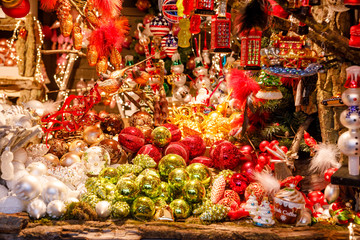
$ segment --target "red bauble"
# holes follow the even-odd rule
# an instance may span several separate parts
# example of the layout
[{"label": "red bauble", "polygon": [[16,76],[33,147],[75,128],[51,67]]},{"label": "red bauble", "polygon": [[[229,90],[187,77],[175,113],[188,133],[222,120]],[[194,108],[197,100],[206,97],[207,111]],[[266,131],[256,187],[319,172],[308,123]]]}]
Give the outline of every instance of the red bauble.
[{"label": "red bauble", "polygon": [[133,40],[132,36],[128,35],[124,38],[124,40],[122,46],[124,48],[125,48],[129,49],[131,44]]},{"label": "red bauble", "polygon": [[8,8],[2,7],[3,12],[7,15],[14,18],[20,18],[24,17],[29,13],[30,9],[30,5],[29,0],[23,0],[20,4],[13,8]]},{"label": "red bauble", "polygon": [[268,164],[269,164],[270,160],[270,156],[269,155],[265,153],[261,153],[258,158],[257,161],[258,164],[263,167],[264,166]]},{"label": "red bauble", "polygon": [[280,149],[285,153],[287,153],[288,152],[288,148],[285,146],[280,146]]},{"label": "red bauble", "polygon": [[180,141],[182,136],[181,132],[178,126],[174,125],[175,124],[166,123],[161,126],[163,126],[167,128],[171,133],[172,137],[171,141],[174,142]]},{"label": "red bauble", "polygon": [[137,152],[145,143],[144,135],[141,131],[140,129],[133,127],[128,127],[123,129],[119,135],[118,140],[122,147],[127,151],[131,153]]},{"label": "red bauble", "polygon": [[141,45],[138,41],[135,45],[135,49],[136,53],[138,53],[140,55],[144,55],[145,53],[145,49],[143,45]]},{"label": "red bauble", "polygon": [[171,142],[166,148],[164,152],[164,155],[172,154],[176,154],[182,157],[186,162],[187,163],[189,163],[189,150],[187,146],[181,142]]},{"label": "red bauble", "polygon": [[151,144],[147,144],[140,148],[137,154],[146,154],[153,158],[156,163],[158,163],[162,157],[162,155],[159,149],[155,146]]},{"label": "red bauble", "polygon": [[204,140],[199,136],[195,135],[192,135],[185,138],[181,141],[189,150],[189,154],[190,159],[192,159],[198,156],[200,156],[204,154],[206,150],[206,145]]},{"label": "red bauble", "polygon": [[275,150],[275,147],[273,146],[278,145],[279,145],[279,142],[276,140],[274,140],[270,142],[269,147],[274,150]]},{"label": "red bauble", "polygon": [[235,145],[227,141],[225,141],[216,146],[216,147],[213,152],[213,157],[214,167],[220,169],[235,169],[238,165],[240,161],[241,154]]},{"label": "red bauble", "polygon": [[196,64],[195,63],[195,59],[194,61],[195,57],[193,56],[189,58],[186,64],[186,68],[189,70],[191,70],[195,69]]},{"label": "red bauble", "polygon": [[339,169],[337,168],[331,168],[327,170],[326,171],[324,175],[325,180],[329,182],[331,181],[331,176]]},{"label": "red bauble", "polygon": [[174,36],[177,36],[180,30],[180,27],[178,23],[176,23],[172,25],[171,31],[172,31]]},{"label": "red bauble", "polygon": [[245,191],[249,183],[248,179],[244,174],[238,173],[234,173],[236,174],[233,174],[230,180],[230,188],[239,194],[239,195],[244,194]]},{"label": "red bauble", "polygon": [[263,152],[267,151],[266,150],[266,148],[267,146],[268,148],[270,143],[267,141],[262,141],[259,145],[259,149]]},{"label": "red bauble", "polygon": [[264,167],[264,165],[257,164],[254,169],[256,172],[262,172],[262,171]]},{"label": "red bauble", "polygon": [[327,203],[323,193],[320,191],[313,191],[311,192],[307,195],[307,196],[309,200],[312,204],[319,203],[322,205],[327,205]]},{"label": "red bauble", "polygon": [[253,160],[253,156],[252,155],[254,151],[254,149],[249,145],[245,145],[241,147],[239,151],[244,155],[242,156],[241,160],[246,161],[251,161]]},{"label": "red bauble", "polygon": [[253,162],[247,162],[243,164],[241,168],[241,173],[245,174],[248,178],[248,179],[252,181],[254,180],[253,178],[253,174],[255,170],[255,166]]},{"label": "red bauble", "polygon": [[212,159],[208,158],[210,157],[202,156],[201,156],[194,158],[190,163],[190,164],[197,163],[201,163],[208,167],[211,167],[209,168],[213,167],[213,163]]},{"label": "red bauble", "polygon": [[220,141],[216,141],[211,147],[209,152],[209,156],[212,160],[213,158],[213,153],[216,147],[223,142],[227,140],[218,140]]},{"label": "red bauble", "polygon": [[155,16],[152,14],[146,14],[143,19],[143,24],[144,26],[149,23],[151,22],[151,21]]}]

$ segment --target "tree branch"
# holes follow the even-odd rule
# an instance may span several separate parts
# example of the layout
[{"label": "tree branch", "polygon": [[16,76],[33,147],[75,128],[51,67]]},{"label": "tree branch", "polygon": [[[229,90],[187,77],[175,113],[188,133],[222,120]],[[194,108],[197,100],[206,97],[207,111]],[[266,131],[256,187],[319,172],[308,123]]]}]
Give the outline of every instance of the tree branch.
[{"label": "tree branch", "polygon": [[41,53],[45,55],[55,54],[62,53],[72,53],[76,54],[80,56],[86,56],[86,54],[82,52],[77,50],[72,50],[61,49],[57,50],[41,50]]}]

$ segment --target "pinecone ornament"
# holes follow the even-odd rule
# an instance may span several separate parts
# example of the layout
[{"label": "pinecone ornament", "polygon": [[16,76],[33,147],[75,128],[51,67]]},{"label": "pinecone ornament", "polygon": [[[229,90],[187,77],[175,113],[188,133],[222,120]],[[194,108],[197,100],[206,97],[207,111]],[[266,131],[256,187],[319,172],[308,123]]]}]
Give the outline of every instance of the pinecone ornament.
[{"label": "pinecone ornament", "polygon": [[99,55],[97,51],[95,46],[91,45],[88,47],[87,58],[89,66],[95,66],[97,63]]},{"label": "pinecone ornament", "polygon": [[200,220],[205,221],[220,221],[224,220],[227,216],[228,212],[229,212],[230,208],[219,204],[215,204],[214,206],[209,209],[208,209],[200,215]]},{"label": "pinecone ornament", "polygon": [[97,187],[101,185],[101,180],[95,177],[91,177],[87,179],[85,183],[85,187],[86,187],[88,193],[94,193]]},{"label": "pinecone ornament", "polygon": [[125,202],[120,201],[115,203],[112,206],[111,214],[113,218],[124,218],[128,216],[130,212],[130,206]]},{"label": "pinecone ornament", "polygon": [[133,160],[133,164],[142,167],[143,169],[150,168],[155,168],[157,164],[156,163],[153,158],[146,154],[138,154]]},{"label": "pinecone ornament", "polygon": [[223,197],[226,185],[226,183],[225,179],[223,175],[221,175],[216,179],[214,180],[211,191],[211,201],[212,203],[216,203],[220,201]]},{"label": "pinecone ornament", "polygon": [[91,1],[87,1],[87,2],[84,13],[87,20],[90,24],[94,25],[94,27],[98,26],[99,24],[99,20],[97,16],[96,15],[93,2]]},{"label": "pinecone ornament", "polygon": [[61,21],[60,22],[60,28],[61,32],[64,37],[69,37],[73,29],[73,25],[74,25],[72,18],[72,15],[67,15],[65,19]]},{"label": "pinecone ornament", "polygon": [[122,176],[126,174],[132,173],[136,175],[137,177],[143,170],[143,168],[141,166],[129,164],[123,164],[121,165],[117,168],[119,172],[120,176]]},{"label": "pinecone ornament", "polygon": [[82,46],[83,34],[82,36],[81,29],[78,23],[75,23],[73,28],[74,48],[77,50],[81,50]]},{"label": "pinecone ornament", "polygon": [[240,198],[239,194],[233,190],[225,190],[224,194],[224,198],[228,198],[234,201],[238,204],[240,204],[241,201]]},{"label": "pinecone ornament", "polygon": [[58,4],[56,12],[58,18],[60,22],[65,21],[68,17],[70,14],[71,8],[71,4],[69,0],[58,0],[57,3]]},{"label": "pinecone ornament", "polygon": [[114,47],[114,49],[113,47],[110,53],[110,62],[113,66],[116,69],[114,70],[119,70],[121,69],[122,57],[119,51]]},{"label": "pinecone ornament", "polygon": [[214,204],[212,203],[210,199],[207,199],[203,201],[202,205],[198,206],[196,207],[198,208],[194,208],[193,213],[195,215],[199,215],[206,211],[207,210],[208,210],[212,208]]},{"label": "pinecone ornament", "polygon": [[96,71],[99,76],[102,74],[106,73],[106,72],[108,68],[108,61],[107,57],[103,56],[101,56],[98,61],[96,65]]}]

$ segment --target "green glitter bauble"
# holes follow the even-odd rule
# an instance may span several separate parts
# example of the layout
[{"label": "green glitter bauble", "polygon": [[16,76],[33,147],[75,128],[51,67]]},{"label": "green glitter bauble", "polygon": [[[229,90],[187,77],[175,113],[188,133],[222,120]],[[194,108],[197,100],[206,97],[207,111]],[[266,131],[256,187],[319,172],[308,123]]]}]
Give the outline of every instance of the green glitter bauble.
[{"label": "green glitter bauble", "polygon": [[150,198],[146,197],[140,197],[136,198],[131,207],[131,212],[134,218],[135,218],[139,220],[148,220],[152,219],[155,213],[155,205],[153,201]]},{"label": "green glitter bauble", "polygon": [[176,192],[180,192],[185,184],[189,179],[189,175],[188,174],[184,168],[176,168],[169,173],[168,178],[168,182],[172,190],[173,190]]},{"label": "green glitter bauble", "polygon": [[140,166],[131,164],[120,164],[122,165],[118,166],[117,170],[119,171],[120,176],[130,173],[132,173],[136,175],[136,176],[140,174],[143,170],[144,169]]},{"label": "green glitter bauble", "polygon": [[95,194],[88,193],[88,194],[83,195],[81,199],[81,201],[88,203],[92,208],[95,208],[96,204],[100,201],[102,200]]},{"label": "green glitter bauble", "polygon": [[181,199],[176,199],[169,204],[171,205],[169,205],[172,210],[174,215],[176,219],[184,219],[190,216],[191,210],[190,206],[185,200]]},{"label": "green glitter bauble", "polygon": [[137,186],[134,181],[127,179],[120,179],[117,184],[116,186],[117,194],[117,199],[121,201],[131,202],[132,201],[135,199],[139,192],[139,190]]},{"label": "green glitter bauble", "polygon": [[99,172],[99,177],[102,178],[106,179],[111,182],[111,183],[116,184],[118,180],[120,175],[117,169],[115,168],[109,167],[105,167],[107,168],[102,169],[100,173]]},{"label": "green glitter bauble", "polygon": [[150,175],[155,177],[160,178],[160,175],[157,170],[156,170],[152,168],[148,168],[143,171],[136,177],[135,182],[138,186],[139,185],[141,181],[144,176],[150,176]]},{"label": "green glitter bauble", "polygon": [[127,202],[118,201],[112,205],[111,212],[111,216],[114,218],[124,218],[128,216],[130,212],[130,207]]},{"label": "green glitter bauble", "polygon": [[190,203],[197,203],[201,201],[202,201],[205,196],[206,191],[204,186],[200,181],[196,180],[192,180],[188,182],[184,185],[183,192],[184,199]]},{"label": "green glitter bauble", "polygon": [[159,197],[163,198],[168,204],[171,201],[172,197],[172,192],[169,184],[165,182],[161,182],[160,187],[160,193]]},{"label": "green glitter bauble", "polygon": [[140,191],[148,197],[153,198],[158,197],[160,193],[160,185],[161,181],[160,178],[156,177],[152,175],[145,175],[141,180],[139,186]]},{"label": "green glitter bauble", "polygon": [[138,154],[132,161],[134,165],[136,165],[140,166],[144,169],[149,168],[155,168],[157,164],[154,159],[149,156],[150,155],[144,154]]},{"label": "green glitter bauble", "polygon": [[176,154],[168,154],[161,159],[158,165],[158,167],[160,174],[162,180],[167,181],[169,173],[174,169],[177,168],[184,168],[186,167],[186,163],[184,159],[180,156]]},{"label": "green glitter bauble", "polygon": [[157,127],[152,131],[151,136],[151,140],[153,144],[159,147],[164,147],[170,143],[171,141],[172,136],[170,130],[165,127]]}]

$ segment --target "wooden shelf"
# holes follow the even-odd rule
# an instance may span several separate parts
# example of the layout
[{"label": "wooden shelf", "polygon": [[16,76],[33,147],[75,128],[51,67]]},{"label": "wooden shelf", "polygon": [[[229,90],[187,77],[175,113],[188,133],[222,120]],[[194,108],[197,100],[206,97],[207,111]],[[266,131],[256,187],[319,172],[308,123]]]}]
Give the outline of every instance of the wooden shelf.
[{"label": "wooden shelf", "polygon": [[331,182],[332,184],[348,186],[356,187],[360,187],[360,174],[359,176],[355,176],[349,175],[348,168],[348,166],[346,165],[340,168],[333,174],[331,178]]}]

